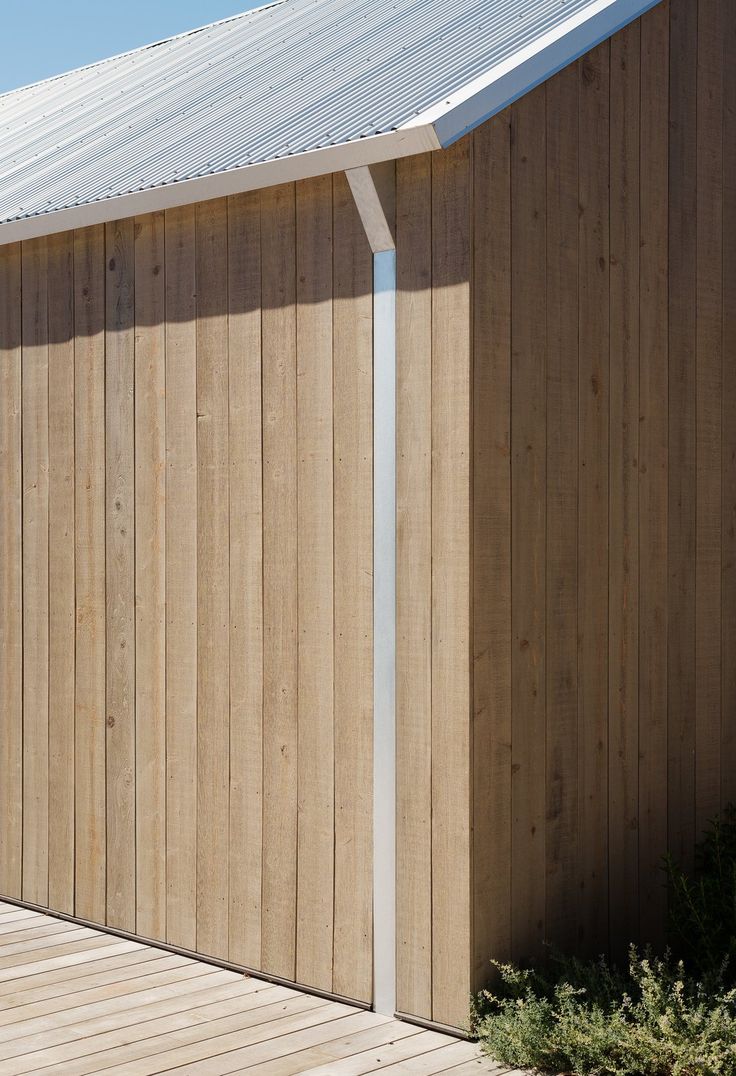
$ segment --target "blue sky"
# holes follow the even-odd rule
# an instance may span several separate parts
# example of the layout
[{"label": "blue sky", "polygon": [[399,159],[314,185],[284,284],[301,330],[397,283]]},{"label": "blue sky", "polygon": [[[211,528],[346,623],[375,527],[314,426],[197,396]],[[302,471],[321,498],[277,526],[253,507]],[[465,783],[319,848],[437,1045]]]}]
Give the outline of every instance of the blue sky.
[{"label": "blue sky", "polygon": [[177,33],[229,16],[262,4],[264,0],[127,0],[115,5],[105,0],[6,0],[3,7],[0,41],[0,92],[30,83]]}]

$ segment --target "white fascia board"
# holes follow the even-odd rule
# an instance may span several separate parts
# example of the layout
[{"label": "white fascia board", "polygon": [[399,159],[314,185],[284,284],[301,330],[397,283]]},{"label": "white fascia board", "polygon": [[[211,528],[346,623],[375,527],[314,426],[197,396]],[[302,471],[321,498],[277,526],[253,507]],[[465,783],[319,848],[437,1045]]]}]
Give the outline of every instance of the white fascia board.
[{"label": "white fascia board", "polygon": [[391,132],[226,171],[127,194],[0,224],[0,246],[11,243],[208,200],[382,162],[441,148],[431,124]]},{"label": "white fascia board", "polygon": [[420,113],[402,126],[401,130],[421,129],[429,125],[433,127],[441,147],[446,147],[494,115],[656,5],[660,0],[597,0],[588,7],[456,92]]}]

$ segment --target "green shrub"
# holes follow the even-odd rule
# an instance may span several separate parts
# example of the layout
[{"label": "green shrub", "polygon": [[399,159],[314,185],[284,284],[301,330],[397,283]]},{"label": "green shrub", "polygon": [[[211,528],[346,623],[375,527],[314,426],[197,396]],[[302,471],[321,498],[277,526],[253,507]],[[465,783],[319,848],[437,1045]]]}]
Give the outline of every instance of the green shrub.
[{"label": "green shrub", "polygon": [[555,954],[541,967],[525,969],[496,962],[498,986],[475,999],[473,1027],[486,1053],[510,1065],[578,1076],[736,1076],[736,809],[731,807],[710,828],[697,852],[694,870],[687,874],[668,858],[666,865],[669,894],[669,930],[671,950],[660,956],[630,948],[628,971],[619,970],[604,960],[584,961]]},{"label": "green shrub", "polygon": [[524,970],[508,965],[497,965],[502,986],[495,992],[485,992],[477,1001],[473,1024],[483,1047],[490,1055],[510,1065],[586,1076],[682,1076],[736,1073],[736,990],[706,988],[685,973],[684,965],[668,957],[641,956],[632,947],[628,975],[617,972],[604,961],[586,964],[557,956],[546,970]]},{"label": "green shrub", "polygon": [[666,861],[669,896],[669,935],[672,949],[682,955],[689,969],[706,977],[722,974],[731,984],[736,984],[736,807],[729,805],[720,819],[713,822],[696,850],[694,870],[688,875],[669,856]]}]

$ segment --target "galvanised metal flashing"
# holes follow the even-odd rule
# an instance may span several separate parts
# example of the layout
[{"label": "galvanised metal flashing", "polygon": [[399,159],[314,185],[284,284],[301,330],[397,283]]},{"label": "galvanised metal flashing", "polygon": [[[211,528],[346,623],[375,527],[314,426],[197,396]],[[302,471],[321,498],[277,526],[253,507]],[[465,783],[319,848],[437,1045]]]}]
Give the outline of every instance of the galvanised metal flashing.
[{"label": "galvanised metal flashing", "polygon": [[393,1018],[396,1007],[396,593],[396,250],[386,249],[373,254],[373,360],[374,402],[373,625],[374,704],[373,723],[374,762],[373,785],[374,847],[373,944],[374,1010]]},{"label": "galvanised metal flashing", "polygon": [[0,244],[314,175],[363,166],[446,145],[652,6],[656,0],[284,0],[0,96]]},{"label": "galvanised metal flashing", "polygon": [[350,169],[346,174],[373,256],[373,1009],[392,1018],[396,1008],[396,283],[396,252],[393,234],[372,174],[369,168]]}]

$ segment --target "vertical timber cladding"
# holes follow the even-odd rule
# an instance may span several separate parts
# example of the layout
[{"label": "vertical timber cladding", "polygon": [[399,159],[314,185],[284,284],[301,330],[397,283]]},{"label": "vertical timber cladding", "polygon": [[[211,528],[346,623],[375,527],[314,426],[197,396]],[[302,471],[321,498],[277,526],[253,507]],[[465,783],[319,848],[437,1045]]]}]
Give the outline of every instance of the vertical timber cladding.
[{"label": "vertical timber cladding", "polygon": [[628,940],[659,940],[665,912],[660,860],[668,847],[687,864],[704,823],[735,797],[736,647],[736,334],[736,199],[734,153],[736,7],[721,0],[669,0],[551,79],[448,151],[397,162],[398,350],[398,1009],[453,1025],[467,1021],[467,993],[488,978],[488,958],[525,958],[546,940],[583,953],[622,952]]},{"label": "vertical timber cladding", "polygon": [[344,176],[327,177],[0,248],[0,380],[2,731],[0,750],[0,892],[367,1002],[372,990],[372,257]]},{"label": "vertical timber cladding", "polygon": [[[669,0],[446,151],[397,161],[397,561],[398,1005],[402,1012],[462,1027],[470,991],[486,979],[490,956],[524,958],[547,940],[585,952],[658,937],[664,913],[660,861],[668,846],[687,863],[704,821],[736,795],[736,130],[736,8],[724,0]],[[0,690],[0,892],[363,1000],[371,999],[372,388],[371,255],[344,176],[338,175],[0,248]]]},{"label": "vertical timber cladding", "polygon": [[465,138],[449,151],[397,162],[397,659],[397,1006],[402,1012],[460,1027],[467,1022],[471,975],[471,850],[470,846],[471,758],[470,600],[471,512],[471,216],[473,173],[473,141]]}]

